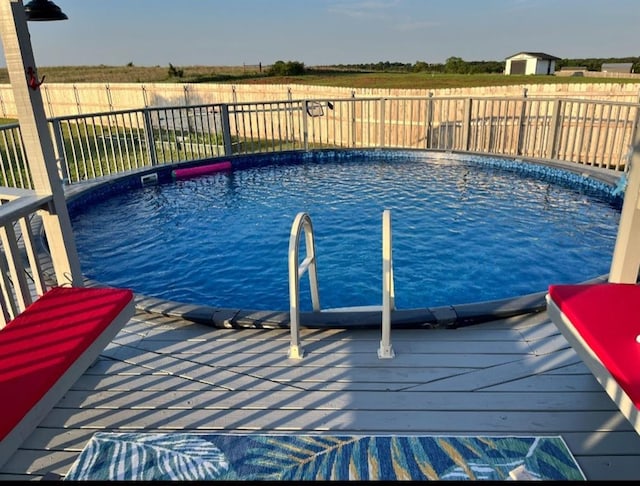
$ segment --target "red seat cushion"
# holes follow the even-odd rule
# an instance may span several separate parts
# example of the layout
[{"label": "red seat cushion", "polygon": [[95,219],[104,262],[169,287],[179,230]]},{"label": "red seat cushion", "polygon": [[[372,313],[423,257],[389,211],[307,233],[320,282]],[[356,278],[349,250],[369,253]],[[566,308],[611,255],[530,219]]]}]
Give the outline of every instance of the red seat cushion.
[{"label": "red seat cushion", "polygon": [[574,327],[634,403],[640,409],[640,344],[635,340],[640,333],[640,284],[602,283],[600,284],[574,285],[550,285],[549,296],[572,323]]},{"label": "red seat cushion", "polygon": [[94,340],[101,334],[134,297],[132,291],[127,289],[96,288],[55,287],[46,293],[0,330],[0,396],[2,400],[2,412],[0,416],[0,439],[4,438],[22,418],[45,394]]}]

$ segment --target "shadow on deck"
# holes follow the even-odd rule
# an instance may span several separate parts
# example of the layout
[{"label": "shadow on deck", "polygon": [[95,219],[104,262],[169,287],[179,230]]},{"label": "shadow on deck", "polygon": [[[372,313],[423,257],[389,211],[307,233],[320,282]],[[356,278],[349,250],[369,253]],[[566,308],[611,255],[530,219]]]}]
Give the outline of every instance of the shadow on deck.
[{"label": "shadow on deck", "polygon": [[299,433],[497,435],[562,435],[589,480],[639,479],[640,439],[543,311],[456,329],[399,329],[391,331],[394,359],[378,359],[379,330],[303,329],[301,336],[306,357],[298,361],[288,359],[289,334],[287,329],[221,329],[166,316],[139,311],[0,471],[0,479],[38,479],[48,473],[64,475],[95,431],[198,431]]}]

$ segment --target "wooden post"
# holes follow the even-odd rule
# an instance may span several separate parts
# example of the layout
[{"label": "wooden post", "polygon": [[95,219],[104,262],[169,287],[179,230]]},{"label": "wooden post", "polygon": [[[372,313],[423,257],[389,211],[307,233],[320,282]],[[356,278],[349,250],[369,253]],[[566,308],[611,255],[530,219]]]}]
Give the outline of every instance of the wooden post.
[{"label": "wooden post", "polygon": [[0,28],[8,72],[14,95],[19,123],[28,164],[36,193],[40,195],[53,195],[50,210],[41,214],[58,286],[68,282],[74,286],[83,286],[83,280],[62,184],[59,177],[54,149],[45,114],[41,93],[38,84],[29,80],[39,80],[30,41],[22,0],[0,0]]},{"label": "wooden post", "polygon": [[381,98],[379,101],[380,108],[379,123],[379,132],[378,130],[379,141],[378,145],[381,149],[385,147],[385,133],[386,128],[385,124],[385,120],[386,112],[385,114],[386,102],[386,98]]},{"label": "wooden post", "polygon": [[461,147],[463,151],[468,151],[470,144],[471,120],[472,107],[473,101],[470,97],[464,100],[463,112],[462,141],[462,147]]},{"label": "wooden post", "polygon": [[561,114],[561,110],[563,106],[562,100],[558,99],[554,101],[552,116],[549,127],[547,144],[546,153],[546,158],[552,159],[557,156],[557,151],[556,144],[559,128],[559,122]]},{"label": "wooden post", "polygon": [[523,96],[521,104],[520,114],[517,122],[518,126],[517,135],[517,139],[515,145],[515,154],[518,156],[523,155],[523,143],[526,124],[525,126],[524,122],[526,115],[528,101],[527,98],[527,94],[528,90],[525,88],[523,91]]},{"label": "wooden post", "polygon": [[636,126],[635,142],[631,160],[626,163],[630,164],[624,199],[612,261],[609,277],[609,282],[620,283],[637,283],[640,266],[640,127]]}]

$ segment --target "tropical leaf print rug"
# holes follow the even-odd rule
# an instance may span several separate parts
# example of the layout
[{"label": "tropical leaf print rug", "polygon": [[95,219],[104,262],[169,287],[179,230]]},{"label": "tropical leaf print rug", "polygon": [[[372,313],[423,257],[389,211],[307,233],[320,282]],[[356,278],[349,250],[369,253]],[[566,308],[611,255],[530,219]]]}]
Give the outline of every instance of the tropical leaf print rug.
[{"label": "tropical leaf print rug", "polygon": [[174,433],[151,434],[139,433],[95,433],[66,475],[65,480],[367,480],[462,480],[585,480],[584,476],[561,436],[540,437],[398,436],[210,434]]}]

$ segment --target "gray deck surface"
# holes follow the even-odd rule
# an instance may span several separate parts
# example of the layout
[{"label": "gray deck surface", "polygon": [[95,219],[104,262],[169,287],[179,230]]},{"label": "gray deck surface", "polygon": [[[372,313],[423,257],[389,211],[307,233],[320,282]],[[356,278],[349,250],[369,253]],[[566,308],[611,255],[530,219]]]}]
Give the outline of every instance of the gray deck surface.
[{"label": "gray deck surface", "polygon": [[289,335],[287,330],[218,329],[169,317],[138,313],[0,471],[0,480],[39,479],[48,472],[64,476],[94,431],[191,431],[383,434],[505,435],[562,435],[589,480],[640,479],[640,439],[544,312],[457,329],[392,330],[391,339],[396,358],[380,360],[377,356],[381,332],[372,330],[302,330],[302,344],[306,356],[300,361],[288,360]]}]

